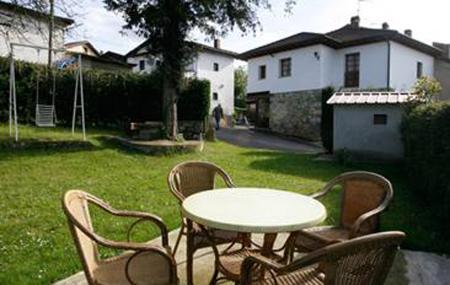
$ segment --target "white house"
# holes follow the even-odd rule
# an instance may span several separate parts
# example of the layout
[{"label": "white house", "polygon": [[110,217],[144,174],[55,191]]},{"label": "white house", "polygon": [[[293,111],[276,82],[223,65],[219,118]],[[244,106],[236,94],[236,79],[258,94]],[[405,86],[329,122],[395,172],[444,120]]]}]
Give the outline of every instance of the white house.
[{"label": "white house", "polygon": [[250,110],[255,110],[254,119],[257,126],[269,128],[275,132],[312,139],[320,139],[321,90],[329,85],[337,89],[393,89],[399,91],[409,90],[418,78],[423,75],[434,76],[434,58],[441,54],[440,50],[412,38],[410,29],[403,34],[389,28],[387,22],[379,29],[360,27],[358,17],[353,17],[350,24],[325,34],[303,32],[241,54],[241,58],[248,61],[248,79],[247,88]]},{"label": "white house", "polygon": [[[198,52],[193,61],[186,69],[187,76],[194,76],[201,79],[206,79],[210,81],[211,85],[211,110],[219,104],[222,106],[228,124],[231,123],[231,118],[234,111],[234,60],[239,56],[235,53],[221,48],[219,40],[214,40],[214,46],[209,46],[197,43],[193,43],[198,47]],[[151,55],[147,50],[148,42],[146,41],[129,52],[126,56],[128,63],[135,64],[133,71],[140,73],[149,73],[155,70],[160,63],[159,59]]]},{"label": "white house", "polygon": [[[46,47],[48,46],[48,15],[26,8],[6,2],[0,1],[0,56],[5,57],[10,55],[10,43],[18,43],[22,44]],[[35,49],[20,47],[14,47],[14,54],[16,59],[33,62],[46,63],[48,54],[44,49],[38,53]],[[73,24],[73,20],[57,16],[55,18],[55,26],[53,40],[53,47],[56,49],[64,49],[64,36],[66,28]]]}]

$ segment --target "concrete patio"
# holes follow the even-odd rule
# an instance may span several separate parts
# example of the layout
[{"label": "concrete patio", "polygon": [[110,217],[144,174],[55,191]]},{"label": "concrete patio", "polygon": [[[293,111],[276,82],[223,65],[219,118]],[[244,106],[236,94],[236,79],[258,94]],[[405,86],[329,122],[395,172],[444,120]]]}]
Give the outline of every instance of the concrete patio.
[{"label": "concrete patio", "polygon": [[[417,285],[430,285],[428,284],[439,285],[450,284],[450,258],[429,253],[403,250],[397,256],[396,260],[386,283],[389,285],[400,285],[404,284]],[[210,249],[198,250],[195,256],[194,265],[194,285],[205,285],[209,283],[214,264],[214,256]],[[180,279],[180,285],[186,284],[186,254],[185,239],[183,238],[175,257],[178,265],[178,275]],[[54,283],[54,285],[88,285],[82,271],[61,281]],[[169,242],[173,247],[179,230],[175,230],[169,233]],[[281,234],[277,239],[275,247],[281,246],[286,238],[287,234]],[[262,240],[262,235],[254,235],[254,240],[260,244]],[[156,244],[160,244],[160,239],[158,238],[150,242]],[[229,283],[221,282],[220,284],[233,284]]]}]

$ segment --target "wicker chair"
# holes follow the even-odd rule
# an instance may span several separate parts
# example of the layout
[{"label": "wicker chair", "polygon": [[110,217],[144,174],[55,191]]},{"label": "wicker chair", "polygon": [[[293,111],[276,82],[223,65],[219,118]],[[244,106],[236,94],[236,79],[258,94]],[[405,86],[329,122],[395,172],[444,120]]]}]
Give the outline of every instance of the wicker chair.
[{"label": "wicker chair", "polygon": [[[216,176],[220,177],[224,182],[227,187],[232,188],[234,187],[231,177],[221,168],[214,164],[208,162],[194,161],[189,161],[177,165],[169,172],[168,179],[169,189],[179,201],[181,204],[185,198],[191,195],[202,191],[214,189]],[[216,245],[231,243],[231,245],[238,242],[246,246],[250,245],[250,235],[216,229],[207,229],[211,238],[208,238],[200,226],[182,217],[181,229],[174,248],[174,254],[175,254],[181,239],[182,235],[189,235],[187,250],[187,264],[188,280],[192,281],[192,261],[193,255],[197,249],[208,247],[212,245],[211,240]]]},{"label": "wicker chair", "polygon": [[342,173],[326,184],[326,186],[319,192],[311,196],[315,198],[320,198],[327,194],[336,186],[340,185],[343,189],[341,197],[341,209],[340,222],[338,226],[323,226],[315,227],[300,231],[293,235],[294,240],[291,242],[295,245],[291,247],[292,251],[286,251],[286,254],[290,256],[290,260],[292,260],[294,252],[310,252],[326,245],[345,240],[376,232],[379,229],[380,215],[388,206],[393,197],[393,189],[391,184],[386,178],[374,173],[359,171]]},{"label": "wicker chair", "polygon": [[[63,209],[67,217],[69,225],[76,247],[81,259],[86,278],[89,284],[131,284],[174,285],[178,283],[176,264],[168,244],[168,234],[166,226],[159,217],[146,213],[115,210],[101,200],[87,193],[75,189],[66,193],[63,198]],[[94,232],[88,208],[90,204],[94,205],[112,215],[122,217],[128,217],[137,219],[130,227],[128,231],[128,242],[114,241],[103,238]],[[140,243],[130,242],[130,233],[135,225],[144,221],[152,223],[161,230],[162,246],[151,245],[147,243]],[[108,259],[100,259],[98,245],[114,249],[125,250],[124,254]]]},{"label": "wicker chair", "polygon": [[[326,285],[343,284],[362,285],[383,284],[388,274],[400,244],[406,235],[401,232],[385,232],[365,236],[346,241],[341,243],[329,245],[308,254],[302,258],[288,265],[281,264],[269,259],[263,257],[253,256],[246,258],[243,263],[241,269],[241,280],[240,285],[301,285],[318,285],[322,284]],[[260,272],[266,273],[262,279],[258,278],[261,276]]]}]

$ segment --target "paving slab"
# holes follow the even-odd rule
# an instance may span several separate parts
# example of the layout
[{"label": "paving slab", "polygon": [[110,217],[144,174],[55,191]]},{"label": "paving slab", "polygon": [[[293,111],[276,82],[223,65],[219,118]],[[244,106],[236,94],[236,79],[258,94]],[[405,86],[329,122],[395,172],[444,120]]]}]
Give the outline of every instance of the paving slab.
[{"label": "paving slab", "polygon": [[[431,253],[402,250],[397,256],[393,266],[386,282],[387,285],[430,285],[428,284],[439,285],[450,284],[450,258]],[[211,249],[203,249],[197,251],[194,257],[194,285],[205,285],[209,283],[214,267],[214,256]],[[183,236],[175,257],[177,264],[178,275],[180,279],[180,285],[186,285],[186,241]],[[83,272],[79,272],[63,280],[54,283],[54,285],[88,285]],[[174,246],[179,230],[175,230],[169,233],[169,243]],[[280,234],[277,239],[275,244],[275,248],[280,247],[284,242],[288,234]],[[261,244],[263,235],[255,234],[252,237],[256,243]],[[149,242],[152,244],[160,244],[161,240],[158,238]],[[219,284],[233,284],[229,282],[222,282]]]}]

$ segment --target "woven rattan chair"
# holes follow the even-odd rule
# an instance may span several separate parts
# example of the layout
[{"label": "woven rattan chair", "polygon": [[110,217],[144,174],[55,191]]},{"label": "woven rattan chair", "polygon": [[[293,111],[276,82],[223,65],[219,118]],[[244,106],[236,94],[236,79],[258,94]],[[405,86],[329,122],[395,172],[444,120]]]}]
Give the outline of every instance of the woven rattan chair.
[{"label": "woven rattan chair", "polygon": [[323,226],[315,227],[300,231],[296,233],[291,250],[286,252],[290,257],[291,261],[295,251],[302,252],[310,252],[326,245],[372,233],[377,232],[379,228],[380,219],[380,215],[388,206],[393,197],[393,189],[391,183],[385,178],[380,175],[374,173],[359,171],[342,173],[330,181],[326,185],[321,191],[311,196],[318,199],[324,196],[337,186],[342,186],[340,222],[338,226]]},{"label": "woven rattan chair", "polygon": [[[178,283],[176,264],[168,244],[168,234],[166,226],[159,217],[146,213],[115,210],[101,200],[87,193],[75,189],[66,193],[63,198],[63,206],[76,247],[81,259],[86,278],[89,284],[94,285],[105,284],[112,285],[131,284],[174,285]],[[94,232],[88,207],[92,204],[115,216],[133,218],[137,219],[128,230],[128,242],[114,241],[103,238]],[[157,226],[161,230],[162,246],[151,245],[147,243],[140,243],[130,242],[130,233],[135,225],[144,221],[149,222]],[[124,254],[108,259],[101,259],[98,250],[98,245],[114,249],[125,250]]]},{"label": "woven rattan chair", "polygon": [[[383,284],[388,274],[400,245],[405,236],[403,232],[385,232],[368,235],[350,240],[340,243],[329,245],[308,254],[302,258],[294,262],[287,265],[281,264],[269,259],[259,256],[252,256],[245,259],[241,268],[241,280],[240,285],[318,285],[322,284],[327,285],[345,284],[358,285],[378,285]],[[266,274],[260,279],[262,271]]]},{"label": "woven rattan chair", "polygon": [[[179,201],[180,205],[186,197],[202,191],[214,189],[216,177],[220,177],[228,188],[233,188],[234,186],[231,178],[223,169],[216,165],[208,162],[196,161],[189,161],[177,165],[169,172],[168,179],[169,189]],[[193,223],[182,217],[181,229],[174,248],[174,254],[175,254],[181,239],[182,235],[187,235],[190,230],[187,251],[187,264],[188,280],[191,280],[192,268],[192,258],[196,250],[211,246],[212,239],[215,245],[230,243],[231,245],[238,242],[246,246],[250,245],[250,236],[240,233],[209,228],[207,230],[212,238],[208,239],[198,224]]]}]

